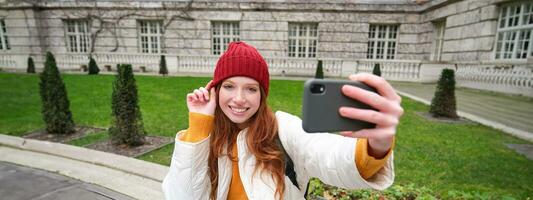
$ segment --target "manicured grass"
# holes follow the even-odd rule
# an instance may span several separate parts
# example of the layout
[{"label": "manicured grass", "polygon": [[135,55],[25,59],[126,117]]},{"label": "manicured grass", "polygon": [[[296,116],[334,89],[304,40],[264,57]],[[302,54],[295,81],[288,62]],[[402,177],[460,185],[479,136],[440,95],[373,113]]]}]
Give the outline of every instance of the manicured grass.
[{"label": "manicured grass", "polygon": [[441,192],[452,190],[478,191],[499,194],[511,194],[523,197],[533,195],[533,188],[529,186],[533,183],[533,161],[526,158],[505,147],[504,143],[529,143],[515,138],[496,130],[477,124],[465,124],[461,125],[431,122],[418,116],[415,112],[428,111],[429,107],[405,98],[402,104],[407,112],[403,116],[398,130],[396,151],[395,151],[397,179],[396,184],[402,184],[415,183],[420,186],[425,186]]},{"label": "manicured grass", "polygon": [[[415,114],[417,112],[427,112],[428,107],[404,97],[402,104],[406,111],[398,128],[395,156],[396,185],[408,185],[423,186],[440,193],[445,193],[452,190],[467,191],[477,191],[499,196],[508,195],[523,199],[533,195],[533,162],[505,147],[505,143],[529,143],[498,131],[475,123],[465,124],[451,124],[429,121]],[[187,128],[187,110],[185,102],[186,93],[197,87],[204,86],[210,78],[182,77],[164,77],[136,76],[144,124],[148,134],[173,137],[177,131]],[[40,113],[40,98],[38,94],[38,76],[34,75],[0,73],[0,133],[19,136],[32,130],[45,128]],[[107,75],[90,76],[84,75],[62,75],[66,84],[75,122],[79,125],[93,126],[107,128],[111,121],[111,86],[115,76]],[[273,80],[268,101],[273,111],[282,110],[300,116],[302,81]],[[162,164],[169,165],[174,145],[168,145],[138,158],[140,159]],[[98,133],[72,143],[76,145],[85,145],[100,139],[106,134]]]}]

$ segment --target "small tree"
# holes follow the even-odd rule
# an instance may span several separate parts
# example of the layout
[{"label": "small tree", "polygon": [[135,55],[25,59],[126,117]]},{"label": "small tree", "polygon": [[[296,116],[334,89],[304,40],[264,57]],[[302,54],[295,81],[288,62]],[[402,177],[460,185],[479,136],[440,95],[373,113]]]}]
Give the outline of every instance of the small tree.
[{"label": "small tree", "polygon": [[98,66],[97,65],[97,64],[93,57],[90,57],[89,66],[88,74],[91,75],[97,75],[99,72],[100,71]]},{"label": "small tree", "polygon": [[322,60],[318,60],[317,69],[316,68],[315,78],[318,79],[322,79],[324,78],[323,71],[322,62],[323,64]]},{"label": "small tree", "polygon": [[74,124],[69,106],[69,102],[66,89],[57,67],[55,59],[51,52],[47,52],[44,71],[40,75],[40,94],[42,102],[42,111],[43,119],[46,125],[46,131],[50,134],[69,134],[74,132]]},{"label": "small tree", "polygon": [[137,89],[132,69],[131,64],[122,64],[118,66],[118,73],[113,84],[112,101],[112,112],[113,118],[112,127],[110,127],[109,131],[112,141],[115,145],[125,144],[129,146],[136,146],[144,144],[144,138],[146,134],[144,130],[141,113],[138,103]]},{"label": "small tree", "polygon": [[381,76],[380,64],[379,63],[375,63],[373,70],[373,74],[377,76]]},{"label": "small tree", "polygon": [[168,74],[168,70],[166,64],[166,60],[164,55],[161,55],[161,57],[159,65],[159,74],[165,75],[164,76]]},{"label": "small tree", "polygon": [[443,69],[436,89],[435,94],[432,100],[429,112],[435,117],[439,117],[458,118],[456,111],[455,85],[454,70],[450,69]]},{"label": "small tree", "polygon": [[34,62],[32,58],[33,57],[28,57],[28,60],[27,73],[35,73],[35,69]]}]

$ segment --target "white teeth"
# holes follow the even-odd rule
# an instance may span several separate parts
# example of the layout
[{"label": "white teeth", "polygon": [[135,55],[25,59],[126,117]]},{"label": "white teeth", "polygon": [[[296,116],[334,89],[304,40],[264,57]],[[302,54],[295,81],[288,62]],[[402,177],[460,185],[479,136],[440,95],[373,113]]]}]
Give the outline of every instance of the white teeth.
[{"label": "white teeth", "polygon": [[241,113],[246,111],[248,109],[244,108],[241,109],[230,107],[232,110],[238,113]]}]

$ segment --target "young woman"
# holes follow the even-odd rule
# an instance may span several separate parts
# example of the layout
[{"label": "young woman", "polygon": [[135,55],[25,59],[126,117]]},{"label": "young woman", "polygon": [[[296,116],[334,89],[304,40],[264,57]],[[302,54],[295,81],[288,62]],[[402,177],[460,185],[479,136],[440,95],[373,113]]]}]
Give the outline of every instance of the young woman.
[{"label": "young woman", "polygon": [[[269,91],[269,76],[267,64],[255,48],[243,42],[234,42],[229,44],[228,50],[218,60],[213,79],[207,86],[196,89],[187,95],[187,104],[189,111],[189,128],[177,133],[175,147],[169,172],[163,182],[163,190],[167,199],[291,199],[304,199],[305,186],[311,177],[316,177],[329,184],[345,188],[364,188],[385,189],[393,183],[394,177],[392,149],[397,125],[403,110],[400,105],[401,99],[384,79],[368,74],[359,74],[350,76],[350,80],[363,82],[377,89],[380,95],[347,85],[342,88],[342,92],[347,96],[373,106],[378,111],[344,107],[339,110],[340,115],[348,118],[367,121],[377,124],[376,128],[356,131],[345,131],[340,135],[324,133],[320,134],[308,134],[302,128],[300,119],[290,114],[279,111],[274,114],[267,106],[267,98]],[[293,184],[285,174],[284,149],[293,162],[297,181]]]}]

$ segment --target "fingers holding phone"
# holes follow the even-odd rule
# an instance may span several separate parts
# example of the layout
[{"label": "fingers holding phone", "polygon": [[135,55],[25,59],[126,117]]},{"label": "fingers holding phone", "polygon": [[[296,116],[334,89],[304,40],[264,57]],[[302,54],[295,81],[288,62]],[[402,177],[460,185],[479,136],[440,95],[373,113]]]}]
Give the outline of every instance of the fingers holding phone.
[{"label": "fingers holding phone", "polygon": [[368,138],[371,148],[379,152],[387,151],[391,147],[393,139],[396,133],[396,128],[404,111],[400,104],[401,102],[401,98],[395,91],[391,85],[383,78],[370,74],[362,74],[352,75],[349,77],[351,81],[355,81],[362,82],[376,89],[377,93],[366,91],[359,88],[348,85],[344,85],[342,89],[343,94],[351,98],[364,103],[372,107],[377,110],[362,109],[347,107],[341,107],[339,110],[339,114],[343,116],[343,117],[370,122],[376,124],[375,128],[356,131],[344,131],[342,134],[349,137]]},{"label": "fingers holding phone", "polygon": [[205,86],[207,87],[201,87],[192,91],[192,92],[188,93],[186,97],[187,105],[189,112],[194,112],[209,115],[214,115],[215,110],[216,106],[216,95],[215,88],[210,86],[211,81]]},{"label": "fingers holding phone", "polygon": [[349,85],[344,85],[342,88],[342,93],[347,96],[370,106],[376,110],[372,110],[349,107],[341,107],[338,112],[343,116],[349,118],[366,121],[376,124],[376,128],[385,127],[396,127],[400,118],[404,111],[400,104],[401,98],[394,90],[390,84],[382,78],[371,74],[359,74],[355,75],[351,75],[350,80],[364,83],[376,89],[377,93],[368,91],[360,88]]}]

